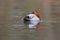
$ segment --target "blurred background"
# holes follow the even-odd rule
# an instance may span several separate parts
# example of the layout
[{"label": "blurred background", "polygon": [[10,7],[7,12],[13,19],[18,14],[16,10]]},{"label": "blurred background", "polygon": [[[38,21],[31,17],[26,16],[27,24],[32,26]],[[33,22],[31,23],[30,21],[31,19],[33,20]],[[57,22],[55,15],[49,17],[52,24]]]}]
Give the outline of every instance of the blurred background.
[{"label": "blurred background", "polygon": [[[60,0],[0,0],[0,40],[60,40],[60,26],[59,28],[60,24],[60,10],[59,12],[60,8]],[[39,27],[38,31],[33,31],[35,30],[31,31],[30,30],[25,27],[27,26],[23,24],[21,20],[22,16],[23,17],[30,12],[31,12],[36,9],[39,10],[41,18],[42,21],[44,21],[40,23],[40,29]]]}]

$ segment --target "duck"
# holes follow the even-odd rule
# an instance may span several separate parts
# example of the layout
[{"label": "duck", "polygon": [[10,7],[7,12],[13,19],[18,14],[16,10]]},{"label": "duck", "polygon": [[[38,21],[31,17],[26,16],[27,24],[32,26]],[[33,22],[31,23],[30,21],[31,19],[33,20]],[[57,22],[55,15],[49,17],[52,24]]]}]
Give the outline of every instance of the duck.
[{"label": "duck", "polygon": [[34,10],[33,12],[27,15],[23,18],[25,24],[26,23],[29,29],[30,28],[38,29],[38,26],[40,22],[40,14],[39,16],[40,12],[39,14],[38,10]]}]

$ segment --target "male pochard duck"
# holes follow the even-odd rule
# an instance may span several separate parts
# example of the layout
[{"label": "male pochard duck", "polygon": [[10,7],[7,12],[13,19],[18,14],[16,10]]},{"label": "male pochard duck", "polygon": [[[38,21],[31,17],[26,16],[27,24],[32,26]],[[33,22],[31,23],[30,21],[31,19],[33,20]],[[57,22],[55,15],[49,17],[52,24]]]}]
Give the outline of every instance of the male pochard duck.
[{"label": "male pochard duck", "polygon": [[39,12],[36,10],[34,10],[34,11],[26,16],[25,16],[23,20],[24,20],[24,23],[27,23],[28,28],[33,28],[37,29],[38,27],[38,23],[39,25],[40,19]]}]

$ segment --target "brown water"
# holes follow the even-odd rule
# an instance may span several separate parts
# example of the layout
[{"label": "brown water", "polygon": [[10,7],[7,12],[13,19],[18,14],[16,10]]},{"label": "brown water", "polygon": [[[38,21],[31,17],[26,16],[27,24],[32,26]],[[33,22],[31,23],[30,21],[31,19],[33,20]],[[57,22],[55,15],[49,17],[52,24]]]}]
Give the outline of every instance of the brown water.
[{"label": "brown water", "polygon": [[[53,1],[43,0],[39,1],[41,0],[34,0],[36,1],[32,0],[33,1],[27,0],[0,0],[0,40],[59,40],[60,38],[60,31],[59,30],[60,26],[59,28],[60,24],[59,26],[60,22],[60,18],[58,17],[60,17],[59,12],[60,14],[59,9],[60,11],[59,4],[60,6],[59,0],[57,1],[51,0]],[[27,30],[26,26],[22,23],[21,18],[23,17],[27,14],[29,13],[27,12],[31,12],[32,10],[36,9],[40,11],[41,13],[41,18],[43,21],[42,23],[41,21],[40,28],[39,27],[38,31],[32,30],[31,32],[28,28]]]}]

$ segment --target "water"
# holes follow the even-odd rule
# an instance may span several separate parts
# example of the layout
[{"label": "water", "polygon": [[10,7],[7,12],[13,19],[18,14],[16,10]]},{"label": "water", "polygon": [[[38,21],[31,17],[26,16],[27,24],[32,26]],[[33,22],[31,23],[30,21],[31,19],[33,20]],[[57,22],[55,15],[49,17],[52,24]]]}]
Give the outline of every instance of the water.
[{"label": "water", "polygon": [[[37,1],[34,1],[32,0],[32,2],[28,0],[0,0],[0,8],[1,10],[0,10],[0,40],[59,40],[60,39],[59,37],[60,37],[60,36],[59,36],[60,34],[59,34],[59,26],[58,26],[60,22],[59,19],[60,19],[58,15],[59,15],[59,13],[58,14],[53,14],[53,11],[51,11],[51,9],[56,9],[51,6],[51,9],[49,9],[50,8],[48,4],[49,4],[49,1],[48,1],[47,0],[45,1],[43,0],[43,1],[40,1],[40,0]],[[43,11],[41,11],[41,18],[42,18],[43,22],[41,22],[41,24],[40,24],[40,28],[38,29],[38,31],[35,31],[35,30],[30,30],[26,27],[26,25],[24,25],[24,23],[22,23],[21,18],[24,17],[25,15],[28,14],[28,12],[29,12],[35,9],[39,9],[39,8],[42,8],[40,10],[43,10]],[[45,9],[43,9],[43,6]],[[56,10],[58,10],[57,8]],[[55,17],[54,15],[56,15]],[[53,3],[54,6],[54,3]],[[57,5],[57,2],[56,5]],[[50,13],[52,13],[50,14]],[[51,12],[50,11],[51,11]],[[58,12],[58,11],[57,11]],[[54,21],[55,20],[55,21]],[[58,21],[57,21],[58,20]],[[56,21],[57,21],[57,22]]]}]

